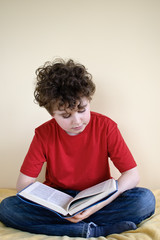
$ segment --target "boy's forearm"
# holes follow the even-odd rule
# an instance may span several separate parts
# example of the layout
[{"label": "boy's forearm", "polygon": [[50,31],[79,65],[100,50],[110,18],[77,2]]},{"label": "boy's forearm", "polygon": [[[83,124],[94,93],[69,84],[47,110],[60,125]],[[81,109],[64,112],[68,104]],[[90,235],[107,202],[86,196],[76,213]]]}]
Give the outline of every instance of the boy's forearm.
[{"label": "boy's forearm", "polygon": [[23,189],[32,183],[35,182],[36,178],[33,178],[21,173],[20,173],[17,181],[16,188],[17,192],[21,191]]},{"label": "boy's forearm", "polygon": [[121,174],[121,175],[118,180],[118,187],[119,191],[118,191],[120,194],[127,190],[131,189],[132,188],[136,187],[140,180],[139,171],[138,173],[138,168],[136,167],[134,168],[129,170]]},{"label": "boy's forearm", "polygon": [[100,209],[107,205],[115,199],[122,193],[125,191],[130,189],[136,187],[136,186],[139,182],[139,175],[137,167],[134,168],[123,173],[121,175],[118,179],[118,190],[115,194],[105,201],[99,204],[99,209]]}]

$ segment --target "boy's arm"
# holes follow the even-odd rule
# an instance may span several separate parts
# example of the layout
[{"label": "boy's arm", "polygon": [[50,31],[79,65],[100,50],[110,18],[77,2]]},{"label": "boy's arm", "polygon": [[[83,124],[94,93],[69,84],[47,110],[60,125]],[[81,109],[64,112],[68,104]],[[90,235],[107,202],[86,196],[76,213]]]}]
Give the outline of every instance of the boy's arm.
[{"label": "boy's arm", "polygon": [[107,205],[119,196],[120,194],[129,189],[136,187],[139,181],[139,175],[137,167],[134,168],[129,170],[122,173],[118,180],[118,190],[115,194],[105,201],[98,204],[80,213],[71,218],[68,218],[69,221],[76,223],[83,220],[83,219],[88,218],[88,217],[102,208]]},{"label": "boy's arm", "polygon": [[26,175],[22,173],[20,173],[18,178],[16,186],[17,192],[21,191],[23,189],[32,183],[35,182],[36,178],[33,178]]}]

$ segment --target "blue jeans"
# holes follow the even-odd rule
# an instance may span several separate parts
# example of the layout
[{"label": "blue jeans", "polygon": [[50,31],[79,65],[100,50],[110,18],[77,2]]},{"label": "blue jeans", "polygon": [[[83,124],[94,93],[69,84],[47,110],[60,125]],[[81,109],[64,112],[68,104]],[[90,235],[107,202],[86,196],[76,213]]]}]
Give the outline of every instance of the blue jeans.
[{"label": "blue jeans", "polygon": [[[119,233],[129,229],[127,229],[125,223],[128,222],[132,222],[134,226],[139,223],[143,220],[149,217],[154,213],[155,209],[155,199],[153,194],[150,190],[143,188],[134,188],[124,192],[119,196],[112,202],[103,208],[86,219],[78,223],[72,223],[67,220],[60,217],[57,214],[39,206],[36,206],[25,203],[16,196],[9,197],[3,200],[0,205],[0,219],[6,226],[11,227],[25,231],[33,233],[50,235],[55,236],[61,236],[66,235],[72,237],[85,237],[83,238],[91,237],[106,236],[113,233]],[[77,192],[68,190],[67,193],[73,196],[77,195]],[[130,227],[130,229],[136,229],[131,227]]]}]

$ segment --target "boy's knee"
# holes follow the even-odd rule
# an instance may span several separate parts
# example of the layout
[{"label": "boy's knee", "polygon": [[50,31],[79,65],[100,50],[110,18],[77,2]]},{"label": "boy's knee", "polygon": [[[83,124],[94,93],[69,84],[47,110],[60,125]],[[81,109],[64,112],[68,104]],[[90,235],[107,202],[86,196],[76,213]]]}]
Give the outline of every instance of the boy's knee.
[{"label": "boy's knee", "polygon": [[3,221],[4,214],[5,216],[6,214],[5,215],[6,209],[5,204],[6,206],[5,202],[8,200],[5,199],[1,201],[3,202],[0,203],[0,221],[4,222]]},{"label": "boy's knee", "polygon": [[148,213],[153,214],[155,210],[155,197],[153,193],[149,189],[143,188],[139,188],[139,193],[138,195],[136,205],[137,203],[137,209],[139,209],[139,211],[144,211],[145,208],[146,212],[148,209]]},{"label": "boy's knee", "polygon": [[15,197],[8,197],[4,199],[3,199],[1,203],[0,204],[0,220],[2,216],[7,215],[8,215],[7,212],[10,213],[11,213],[12,206],[14,198]]},{"label": "boy's knee", "polygon": [[8,206],[7,201],[8,203],[8,198],[5,198],[5,200],[4,198],[0,204],[0,214],[1,216],[6,209],[7,204]]},{"label": "boy's knee", "polygon": [[4,209],[6,204],[7,198],[6,198],[2,200],[0,204],[0,214]]},{"label": "boy's knee", "polygon": [[155,199],[154,195],[151,190],[145,188],[141,188],[141,195],[140,195],[142,199],[142,200],[145,204],[149,204],[149,206],[152,202],[152,205],[155,205]]}]

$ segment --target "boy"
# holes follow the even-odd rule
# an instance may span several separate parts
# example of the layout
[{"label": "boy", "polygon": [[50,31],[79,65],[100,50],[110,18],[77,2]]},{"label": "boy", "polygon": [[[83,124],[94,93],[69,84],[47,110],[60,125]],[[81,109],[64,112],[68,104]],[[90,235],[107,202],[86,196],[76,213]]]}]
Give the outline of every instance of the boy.
[{"label": "boy", "polygon": [[47,63],[36,71],[37,77],[37,81],[34,96],[39,105],[45,107],[53,118],[36,129],[35,134],[27,154],[21,167],[20,174],[17,183],[17,192],[35,181],[41,170],[43,163],[47,161],[46,175],[45,184],[56,188],[75,196],[79,191],[103,181],[111,178],[109,167],[108,158],[110,158],[121,174],[118,180],[118,192],[107,200],[79,213],[73,217],[64,219],[60,217],[55,213],[41,207],[34,206],[23,202],[15,196],[3,200],[0,206],[0,220],[7,226],[34,233],[62,236],[67,235],[71,237],[92,237],[105,236],[114,233],[120,233],[124,231],[136,229],[136,225],[154,213],[155,207],[155,198],[150,190],[142,188],[135,188],[139,181],[139,176],[136,163],[132,156],[119,131],[116,123],[106,116],[96,113],[90,111],[90,102],[95,90],[95,86],[92,81],[92,77],[83,65],[76,63],[72,60],[65,61],[59,58],[52,63]]}]

